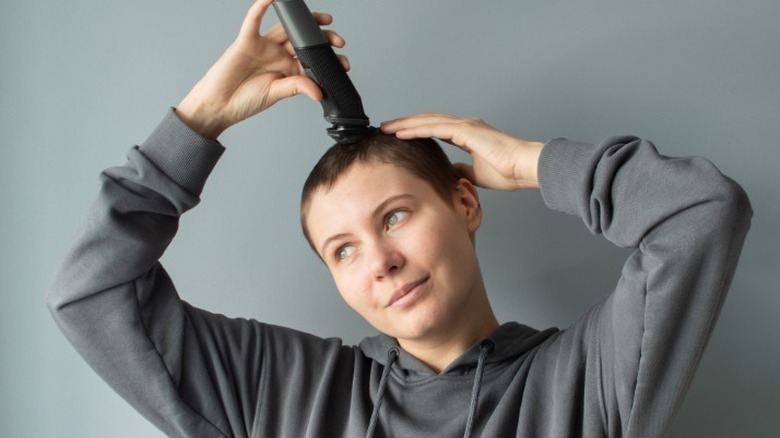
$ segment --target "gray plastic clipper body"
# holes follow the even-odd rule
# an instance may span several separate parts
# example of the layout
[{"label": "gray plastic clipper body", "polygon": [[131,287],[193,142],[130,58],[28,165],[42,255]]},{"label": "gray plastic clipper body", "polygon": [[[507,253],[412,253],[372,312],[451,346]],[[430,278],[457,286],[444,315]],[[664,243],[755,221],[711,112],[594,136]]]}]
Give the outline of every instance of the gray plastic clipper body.
[{"label": "gray plastic clipper body", "polygon": [[294,48],[304,48],[328,43],[319,26],[314,19],[306,4],[300,0],[275,0],[273,5],[278,16]]},{"label": "gray plastic clipper body", "polygon": [[273,4],[277,14],[287,34],[299,60],[307,75],[322,89],[323,95],[322,105],[324,118],[334,125],[327,129],[327,133],[339,143],[351,143],[377,130],[369,125],[369,120],[364,111],[360,97],[336,55],[303,0],[275,0]]}]

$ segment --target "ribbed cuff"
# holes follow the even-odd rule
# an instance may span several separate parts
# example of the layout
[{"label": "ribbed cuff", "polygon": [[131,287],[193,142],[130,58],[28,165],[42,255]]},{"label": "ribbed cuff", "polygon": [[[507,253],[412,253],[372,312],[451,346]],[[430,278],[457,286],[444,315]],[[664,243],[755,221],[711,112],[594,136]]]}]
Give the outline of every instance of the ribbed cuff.
[{"label": "ribbed cuff", "polygon": [[183,122],[175,113],[175,109],[171,108],[161,122],[144,143],[140,145],[139,150],[154,163],[158,166],[161,171],[178,184],[194,195],[200,196],[206,181],[225,149],[219,142],[202,137]]},{"label": "ribbed cuff", "polygon": [[588,192],[585,185],[589,184],[595,149],[594,145],[576,142],[561,138],[557,138],[548,142],[543,149],[540,158],[538,168],[538,177],[543,200],[549,208],[571,214],[579,214],[579,208],[583,194]]}]

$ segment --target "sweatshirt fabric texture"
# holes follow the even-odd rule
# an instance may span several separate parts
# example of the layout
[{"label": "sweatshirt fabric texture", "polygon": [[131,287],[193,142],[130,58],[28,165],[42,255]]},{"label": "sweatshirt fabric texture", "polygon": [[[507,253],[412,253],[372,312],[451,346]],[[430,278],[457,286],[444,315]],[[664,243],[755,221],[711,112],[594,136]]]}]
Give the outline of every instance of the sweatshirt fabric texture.
[{"label": "sweatshirt fabric texture", "polygon": [[544,146],[538,169],[543,200],[549,208],[579,216],[588,230],[631,252],[614,289],[565,330],[549,329],[541,331],[515,322],[506,323],[438,374],[399,348],[395,339],[383,335],[367,338],[356,346],[249,319],[230,318],[193,307],[181,299],[159,259],[175,235],[180,216],[198,204],[205,181],[224,151],[220,143],[199,137],[170,111],[146,142],[129,150],[127,163],[102,172],[102,188],[77,239],[67,253],[50,287],[47,302],[58,326],[91,367],[140,413],[170,437],[452,437],[467,435],[487,437],[657,437],[665,434],[686,393],[725,299],[753,213],[743,190],[704,159],[662,157],[650,142],[633,137],[611,137],[594,146],[556,138]]}]

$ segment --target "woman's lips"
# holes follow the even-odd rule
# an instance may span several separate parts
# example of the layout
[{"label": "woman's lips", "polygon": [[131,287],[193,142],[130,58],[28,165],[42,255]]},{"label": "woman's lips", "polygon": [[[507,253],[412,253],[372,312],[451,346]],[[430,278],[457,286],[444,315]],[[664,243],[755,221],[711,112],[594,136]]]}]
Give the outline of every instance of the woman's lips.
[{"label": "woman's lips", "polygon": [[423,287],[429,279],[429,275],[419,280],[412,282],[406,284],[394,292],[387,303],[386,307],[404,307],[413,303],[423,290]]}]

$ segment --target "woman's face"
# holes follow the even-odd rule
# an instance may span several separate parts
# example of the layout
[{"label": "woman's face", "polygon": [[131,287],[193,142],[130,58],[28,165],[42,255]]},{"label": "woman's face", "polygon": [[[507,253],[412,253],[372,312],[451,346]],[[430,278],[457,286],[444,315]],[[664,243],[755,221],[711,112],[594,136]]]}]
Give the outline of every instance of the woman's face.
[{"label": "woman's face", "polygon": [[327,265],[342,296],[349,305],[381,332],[399,339],[421,340],[433,336],[444,334],[470,312],[470,307],[484,290],[475,255],[473,236],[480,224],[481,216],[476,190],[468,181],[462,180],[460,190],[452,189],[451,204],[442,199],[427,182],[396,166],[375,161],[355,164],[328,189],[322,188],[314,192],[305,212],[306,222],[313,245]]}]

